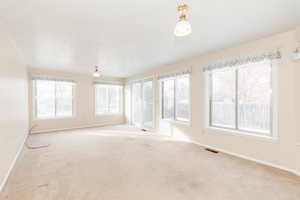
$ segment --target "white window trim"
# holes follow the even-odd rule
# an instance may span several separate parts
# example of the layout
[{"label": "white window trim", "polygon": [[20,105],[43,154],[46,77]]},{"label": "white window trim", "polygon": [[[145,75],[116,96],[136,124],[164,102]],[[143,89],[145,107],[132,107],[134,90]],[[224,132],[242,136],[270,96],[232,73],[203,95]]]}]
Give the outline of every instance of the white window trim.
[{"label": "white window trim", "polygon": [[210,99],[211,91],[210,87],[211,87],[210,81],[209,71],[204,72],[204,82],[205,112],[204,111],[205,117],[204,115],[205,123],[205,129],[209,131],[203,131],[206,132],[212,132],[208,130],[213,130],[213,131],[217,130],[217,132],[227,133],[247,136],[251,136],[259,138],[264,138],[273,140],[277,140],[278,138],[278,61],[274,60],[276,61],[271,61],[271,83],[272,91],[271,104],[272,108],[271,112],[272,112],[271,130],[270,134],[263,134],[260,132],[256,132],[237,129],[213,126],[210,123],[210,116],[211,118],[210,111]]},{"label": "white window trim", "polygon": [[[76,117],[76,96],[76,83],[73,81],[71,79],[70,82],[73,82],[72,89],[72,115],[70,116],[62,116],[44,117],[37,117],[37,106],[36,99],[37,101],[36,90],[36,84],[35,80],[37,79],[33,79],[31,80],[32,96],[31,94],[32,98],[32,120],[34,121],[38,121],[62,119],[71,119]],[[44,78],[46,79],[40,78],[40,80],[44,80],[61,81],[65,81],[62,79],[50,79]],[[55,103],[56,104],[56,101],[55,99]],[[69,80],[65,80],[68,81],[70,81]],[[55,107],[57,106],[55,105]]]},{"label": "white window trim", "polygon": [[[124,97],[124,85],[123,85],[116,83],[117,84],[111,83],[108,84],[104,82],[95,82],[94,85],[94,113],[95,117],[110,116],[116,116],[123,115],[124,111],[123,112],[124,105],[123,107]],[[119,108],[119,112],[113,113],[97,113],[97,89],[97,85],[109,85],[118,86],[122,89],[120,91]]]},{"label": "white window trim", "polygon": [[238,137],[243,137],[260,140],[260,141],[277,142],[278,142],[278,138],[277,137],[273,137],[265,135],[260,135],[255,133],[247,132],[236,130],[227,129],[223,128],[210,127],[206,127],[204,130],[204,133],[215,134],[224,134],[233,136]]},{"label": "white window trim", "polygon": [[[188,115],[189,120],[188,121],[180,120],[176,119],[176,82],[177,84],[176,78],[183,75],[177,75],[167,78],[160,79],[159,82],[160,90],[159,88],[160,100],[160,116],[161,120],[171,123],[175,123],[178,124],[191,126],[191,120],[192,122],[191,115],[191,100],[192,94],[191,90],[192,86],[192,80],[191,82],[192,76],[191,72],[185,75],[189,75],[189,94],[188,105],[189,117]],[[166,80],[174,80],[174,115],[172,119],[167,119],[163,117],[163,81],[165,81]]]}]

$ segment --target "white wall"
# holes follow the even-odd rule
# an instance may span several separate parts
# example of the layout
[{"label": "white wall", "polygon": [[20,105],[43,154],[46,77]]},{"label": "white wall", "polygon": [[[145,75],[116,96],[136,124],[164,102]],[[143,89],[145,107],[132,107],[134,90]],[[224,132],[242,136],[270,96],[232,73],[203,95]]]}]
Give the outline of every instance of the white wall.
[{"label": "white wall", "polygon": [[[295,155],[300,155],[300,77],[299,79],[300,71],[300,60],[299,60],[295,62],[295,68],[294,79],[296,80],[295,84],[296,106],[297,106],[295,112],[296,110],[296,132],[298,137],[297,138],[297,151]],[[296,48],[296,47],[300,48],[300,25],[296,30],[295,34],[296,42],[294,47]],[[296,159],[298,160],[298,168],[300,172],[300,159]]]},{"label": "white wall", "polygon": [[26,67],[22,61],[21,56],[16,48],[14,43],[8,35],[0,27],[0,109],[1,113],[0,118],[0,192],[18,153],[23,145],[28,132],[28,113],[27,80],[27,74]]},{"label": "white wall", "polygon": [[[55,71],[46,70],[30,69],[29,72],[29,91],[30,111],[31,127],[34,127],[31,132],[45,132],[53,130],[58,130],[76,128],[96,126],[115,124],[119,124],[124,123],[124,114],[112,115],[96,116],[94,107],[95,103],[94,90],[94,86],[93,84],[94,80],[100,80],[113,81],[124,82],[124,79],[117,78],[103,77],[95,79],[89,74],[72,73]],[[32,84],[31,77],[36,75],[39,76],[39,75],[52,77],[57,78],[65,78],[73,80],[76,82],[75,91],[75,102],[74,109],[75,113],[73,117],[69,118],[50,119],[46,119],[40,120],[34,119],[33,112]]]},{"label": "white wall", "polygon": [[[134,80],[164,72],[171,71],[184,67],[192,67],[191,84],[191,124],[187,125],[175,123],[171,123],[160,119],[159,105],[159,101],[156,101],[156,112],[158,131],[171,133],[175,137],[185,137],[193,141],[230,152],[276,165],[300,172],[300,146],[298,145],[300,141],[300,131],[299,124],[297,130],[296,125],[300,123],[300,114],[296,111],[296,107],[300,112],[300,91],[299,87],[300,83],[299,77],[300,73],[300,65],[292,60],[292,52],[296,44],[296,29],[291,31],[271,36],[258,40],[217,51],[208,53],[185,60],[171,65],[159,66],[155,69],[143,74],[129,78],[126,81]],[[233,58],[240,56],[250,55],[279,48],[282,54],[282,59],[280,60],[278,74],[278,116],[279,120],[278,127],[278,139],[266,139],[253,136],[247,136],[238,134],[234,134],[226,131],[216,131],[211,129],[207,129],[205,125],[207,118],[205,114],[205,93],[203,67],[216,62]],[[300,41],[300,30],[297,35]]]}]

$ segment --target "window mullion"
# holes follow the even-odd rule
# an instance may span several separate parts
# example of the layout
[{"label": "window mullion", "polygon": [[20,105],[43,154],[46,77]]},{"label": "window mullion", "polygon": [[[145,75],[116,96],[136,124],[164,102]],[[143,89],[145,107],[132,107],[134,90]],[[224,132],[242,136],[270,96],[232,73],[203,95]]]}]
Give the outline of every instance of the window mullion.
[{"label": "window mullion", "polygon": [[173,111],[174,109],[173,118],[175,120],[177,120],[176,111],[176,91],[177,81],[177,77],[175,77],[174,80],[174,106]]},{"label": "window mullion", "polygon": [[164,118],[164,81],[161,81],[161,116],[163,120]]},{"label": "window mullion", "polygon": [[119,88],[117,89],[119,94],[118,109],[118,113],[124,113],[124,107],[123,103],[124,101],[125,95],[124,91],[126,90]]},{"label": "window mullion", "polygon": [[73,83],[72,85],[72,116],[74,116],[74,114],[75,110],[74,112],[75,107],[74,109],[75,105],[74,107],[75,103],[75,96],[74,98],[75,92],[75,87]]},{"label": "window mullion", "polygon": [[110,94],[109,96],[110,92],[109,90],[111,89],[108,87],[106,88],[107,98],[107,113],[110,113]]},{"label": "window mullion", "polygon": [[270,133],[272,136],[274,129],[273,131],[274,126],[273,128],[274,112],[273,114],[274,110],[274,93],[273,88],[274,90],[273,81],[274,81],[273,76],[274,71],[273,70],[273,66],[271,62],[270,69],[270,87],[271,93],[269,94],[270,96],[270,109],[269,107],[270,111]]},{"label": "window mullion", "polygon": [[98,91],[96,83],[94,86],[94,112],[96,116],[97,114],[97,112],[98,108],[97,110],[98,106],[97,104],[98,100]]},{"label": "window mullion", "polygon": [[38,118],[38,113],[37,110],[38,112],[37,108],[38,110],[37,106],[38,102],[37,103],[38,99],[37,90],[37,85],[36,81],[33,82],[34,86],[34,95],[35,97],[34,102],[34,106],[35,112],[34,110],[35,116],[35,118]]},{"label": "window mullion", "polygon": [[239,87],[238,81],[239,83],[238,79],[239,77],[238,73],[238,69],[236,69],[235,74],[236,79],[235,82],[235,129],[239,130],[237,129],[239,129],[238,122],[238,106],[239,102],[238,95],[239,97],[238,92],[238,85]]},{"label": "window mullion", "polygon": [[109,89],[111,88],[107,87],[106,90],[107,101],[106,110],[107,113],[110,113],[110,102]]},{"label": "window mullion", "polygon": [[130,108],[130,122],[133,126],[133,110],[134,112],[133,107],[133,85],[131,82],[130,87],[130,97],[131,95],[130,100],[130,105],[131,103]]},{"label": "window mullion", "polygon": [[140,93],[141,107],[141,114],[142,112],[141,117],[141,127],[144,127],[144,117],[143,112],[144,114],[143,110],[144,112],[144,97],[143,93],[144,81],[141,81],[140,84],[141,84]]},{"label": "window mullion", "polygon": [[213,93],[213,73],[211,72],[209,72],[209,126],[212,126],[212,109]]},{"label": "window mullion", "polygon": [[54,106],[55,111],[54,114],[56,118],[57,116],[57,83],[55,80],[54,85],[54,100],[55,108]]}]

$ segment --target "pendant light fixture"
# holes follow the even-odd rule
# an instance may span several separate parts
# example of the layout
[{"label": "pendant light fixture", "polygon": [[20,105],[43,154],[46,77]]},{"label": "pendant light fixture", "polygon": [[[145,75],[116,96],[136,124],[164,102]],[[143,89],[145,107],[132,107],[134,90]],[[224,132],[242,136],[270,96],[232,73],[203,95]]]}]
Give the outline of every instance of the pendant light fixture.
[{"label": "pendant light fixture", "polygon": [[186,36],[190,34],[191,34],[192,30],[191,25],[187,19],[187,15],[186,13],[188,9],[188,6],[185,4],[181,4],[179,5],[178,5],[177,9],[179,16],[179,18],[177,24],[176,24],[174,32],[175,36],[180,37]]},{"label": "pendant light fixture", "polygon": [[100,72],[97,65],[96,67],[95,65],[95,70],[93,74],[94,77],[100,77]]}]

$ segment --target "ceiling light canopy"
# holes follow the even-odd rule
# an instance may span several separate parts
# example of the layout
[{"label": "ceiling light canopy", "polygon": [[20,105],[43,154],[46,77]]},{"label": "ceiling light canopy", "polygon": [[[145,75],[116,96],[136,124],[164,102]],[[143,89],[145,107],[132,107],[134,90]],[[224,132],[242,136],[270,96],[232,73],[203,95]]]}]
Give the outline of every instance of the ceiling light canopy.
[{"label": "ceiling light canopy", "polygon": [[100,72],[97,65],[96,67],[95,65],[95,72],[93,74],[94,77],[100,77]]},{"label": "ceiling light canopy", "polygon": [[191,34],[192,30],[191,25],[187,19],[186,11],[188,10],[188,6],[186,4],[182,4],[177,7],[177,8],[179,15],[179,19],[175,27],[175,28],[174,32],[175,36],[180,37],[186,36],[190,34]]}]

